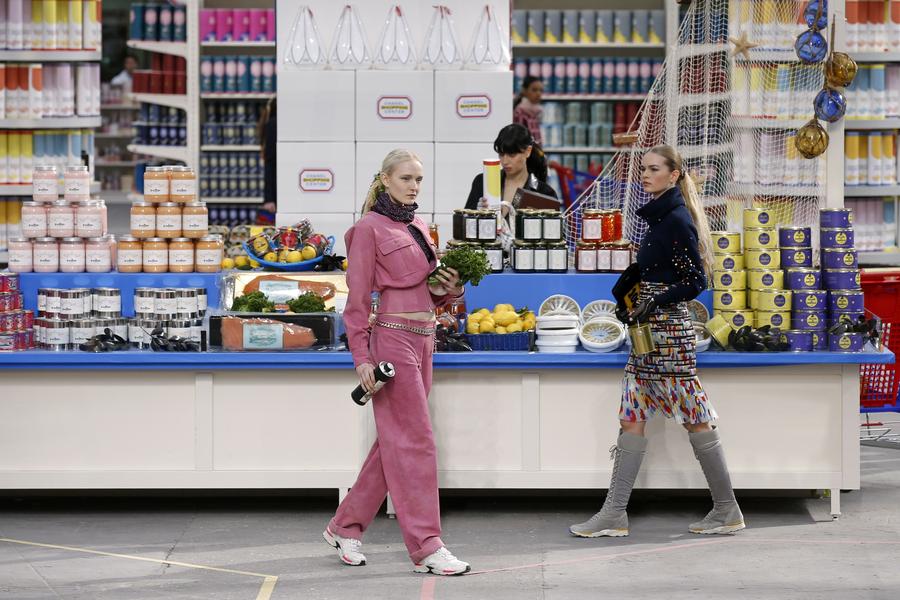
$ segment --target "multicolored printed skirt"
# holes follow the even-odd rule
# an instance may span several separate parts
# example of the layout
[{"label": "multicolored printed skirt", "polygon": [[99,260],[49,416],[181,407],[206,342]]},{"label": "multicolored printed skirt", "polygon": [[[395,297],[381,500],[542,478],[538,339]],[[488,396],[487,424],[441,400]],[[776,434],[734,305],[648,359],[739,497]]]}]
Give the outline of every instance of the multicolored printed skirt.
[{"label": "multicolored printed skirt", "polygon": [[[619,413],[619,420],[633,422],[646,421],[659,412],[681,424],[698,424],[717,419],[717,415],[704,390],[696,373],[696,339],[686,303],[679,303],[658,307],[650,319],[652,334],[656,347],[656,351],[640,356],[630,353],[623,379],[623,393]],[[641,300],[657,294],[668,288],[666,284],[641,282]]]}]

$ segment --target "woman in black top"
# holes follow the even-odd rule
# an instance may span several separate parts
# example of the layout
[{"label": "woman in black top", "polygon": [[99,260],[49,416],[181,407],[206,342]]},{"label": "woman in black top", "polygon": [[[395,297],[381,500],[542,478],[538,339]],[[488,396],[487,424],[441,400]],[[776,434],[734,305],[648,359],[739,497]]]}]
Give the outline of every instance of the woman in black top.
[{"label": "woman in black top", "polygon": [[696,374],[696,337],[686,304],[705,290],[712,263],[711,238],[705,213],[691,178],[685,173],[680,155],[670,146],[656,146],[643,156],[641,170],[644,190],[656,197],[636,212],[647,222],[649,229],[641,244],[636,261],[640,270],[639,303],[624,317],[631,322],[650,323],[657,350],[643,355],[630,354],[623,379],[623,393],[619,413],[621,428],[615,449],[615,460],[610,487],[601,510],[586,522],[570,526],[570,532],[578,537],[628,536],[627,504],[646,449],[645,422],[658,411],[683,425],[709,485],[715,506],[704,519],[689,526],[689,532],[701,534],[725,534],[743,529],[745,524],[733,492],[718,432],[710,423],[717,416]]}]

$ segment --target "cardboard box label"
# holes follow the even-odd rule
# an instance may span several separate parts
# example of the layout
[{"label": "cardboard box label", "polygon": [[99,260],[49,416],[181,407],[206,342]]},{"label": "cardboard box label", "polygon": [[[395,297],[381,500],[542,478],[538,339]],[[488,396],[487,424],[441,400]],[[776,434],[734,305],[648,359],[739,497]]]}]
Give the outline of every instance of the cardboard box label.
[{"label": "cardboard box label", "polygon": [[456,109],[457,115],[461,118],[486,118],[492,113],[492,105],[491,98],[486,95],[462,95],[457,98],[456,105]]},{"label": "cardboard box label", "polygon": [[308,192],[326,192],[331,191],[334,187],[334,173],[328,169],[302,169],[299,174],[299,187],[301,191]]},{"label": "cardboard box label", "polygon": [[377,113],[380,119],[387,120],[406,120],[411,118],[413,110],[413,103],[411,98],[404,96],[381,96],[377,102]]}]

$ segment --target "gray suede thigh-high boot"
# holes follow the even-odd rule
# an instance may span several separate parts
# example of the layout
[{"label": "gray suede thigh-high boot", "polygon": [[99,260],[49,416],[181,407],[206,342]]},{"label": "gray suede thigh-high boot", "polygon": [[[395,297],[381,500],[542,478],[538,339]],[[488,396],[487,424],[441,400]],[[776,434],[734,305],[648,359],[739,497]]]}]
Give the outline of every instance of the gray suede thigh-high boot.
[{"label": "gray suede thigh-high boot", "polygon": [[689,432],[689,439],[707,481],[713,501],[713,507],[703,520],[689,525],[689,532],[699,534],[726,534],[735,532],[745,528],[744,520],[734,494],[724,455],[722,444],[717,429],[713,428],[709,431]]},{"label": "gray suede thigh-high boot", "polygon": [[634,483],[638,473],[646,450],[647,442],[645,437],[623,432],[619,435],[616,446],[611,449],[615,456],[610,486],[601,510],[592,517],[588,521],[570,526],[569,530],[572,535],[580,537],[599,537],[604,536],[617,537],[629,535],[626,509]]}]

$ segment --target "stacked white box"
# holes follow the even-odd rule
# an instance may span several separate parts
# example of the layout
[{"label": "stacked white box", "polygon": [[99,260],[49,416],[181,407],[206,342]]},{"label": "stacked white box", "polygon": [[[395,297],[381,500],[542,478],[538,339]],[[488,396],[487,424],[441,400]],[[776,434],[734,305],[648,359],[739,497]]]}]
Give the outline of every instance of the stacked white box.
[{"label": "stacked white box", "polygon": [[353,142],[325,142],[309,143],[279,142],[277,156],[278,182],[277,187],[279,212],[304,214],[345,213],[352,219],[357,192],[355,184],[355,146]]},{"label": "stacked white box", "polygon": [[510,98],[512,87],[512,73],[452,71],[436,71],[435,76],[435,142],[479,142],[494,139],[501,128],[512,123],[512,103]]},{"label": "stacked white box", "polygon": [[355,91],[356,83],[354,71],[323,71],[282,68],[278,74],[279,117],[277,121],[277,136],[279,142],[326,142],[355,140]]},{"label": "stacked white box", "polygon": [[431,142],[434,138],[434,73],[429,71],[356,71],[356,140],[360,142]]}]

